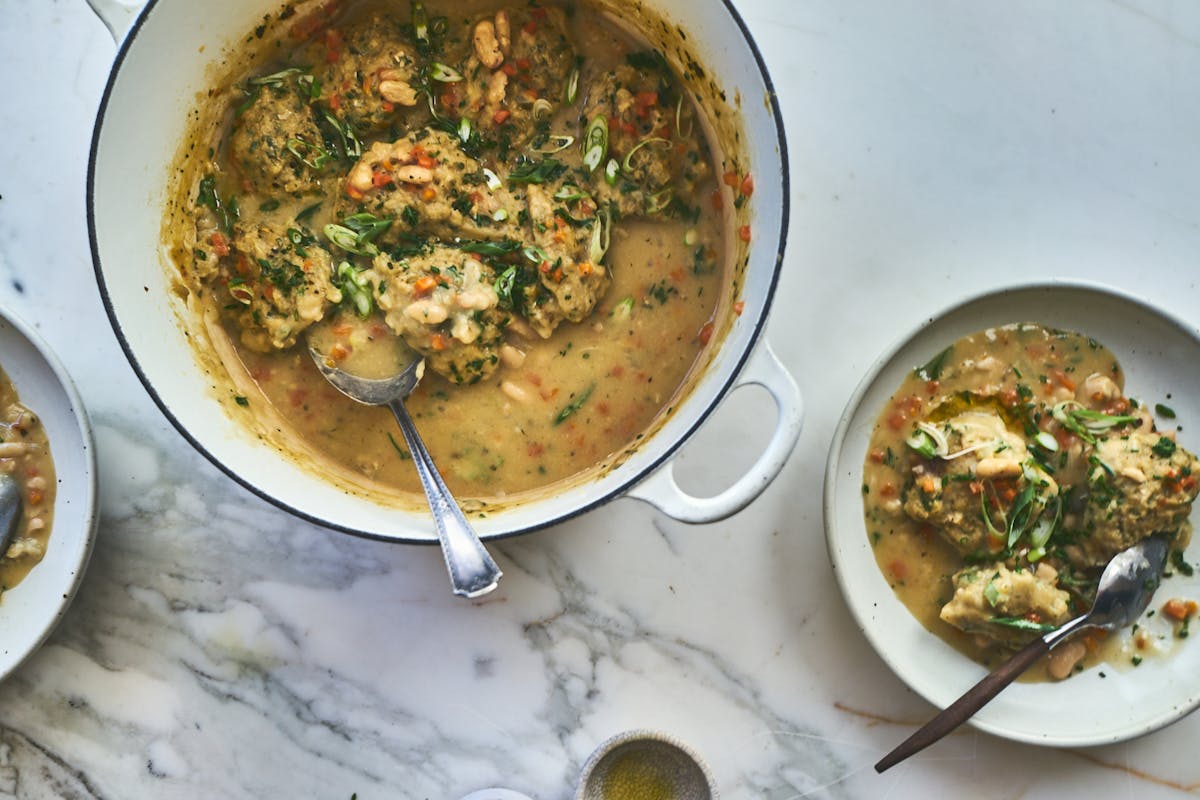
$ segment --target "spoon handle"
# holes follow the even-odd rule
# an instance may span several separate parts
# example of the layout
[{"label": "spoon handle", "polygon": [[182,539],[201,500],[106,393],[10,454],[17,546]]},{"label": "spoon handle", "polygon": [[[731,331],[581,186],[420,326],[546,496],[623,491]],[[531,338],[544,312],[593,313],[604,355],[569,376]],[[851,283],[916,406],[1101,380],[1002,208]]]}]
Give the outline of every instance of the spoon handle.
[{"label": "spoon handle", "polygon": [[403,403],[397,400],[388,403],[408,445],[431,510],[454,592],[458,595],[469,598],[477,597],[492,591],[497,585],[502,573],[465,517],[438,472]]},{"label": "spoon handle", "polygon": [[934,717],[889,753],[875,765],[876,771],[880,773],[939,740],[961,725],[1051,648],[1044,638],[1039,637],[1019,651],[1007,662],[986,676],[957,700]]}]

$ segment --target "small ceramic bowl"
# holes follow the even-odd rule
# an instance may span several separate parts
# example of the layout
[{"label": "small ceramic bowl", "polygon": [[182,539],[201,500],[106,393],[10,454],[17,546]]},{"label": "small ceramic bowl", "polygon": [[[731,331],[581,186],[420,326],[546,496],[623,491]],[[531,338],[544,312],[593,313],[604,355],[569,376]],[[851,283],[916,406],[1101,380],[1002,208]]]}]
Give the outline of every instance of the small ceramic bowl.
[{"label": "small ceramic bowl", "polygon": [[658,800],[717,800],[719,793],[711,772],[704,760],[679,740],[667,734],[646,730],[632,730],[612,737],[597,748],[585,763],[581,772],[575,800],[639,800],[643,798]]}]

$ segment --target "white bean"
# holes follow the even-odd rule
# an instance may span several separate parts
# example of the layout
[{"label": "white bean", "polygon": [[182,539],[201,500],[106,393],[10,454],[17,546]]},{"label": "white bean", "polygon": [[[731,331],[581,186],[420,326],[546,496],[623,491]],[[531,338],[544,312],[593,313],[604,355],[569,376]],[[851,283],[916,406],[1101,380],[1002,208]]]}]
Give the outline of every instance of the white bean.
[{"label": "white bean", "polygon": [[396,80],[384,80],[379,85],[379,93],[386,101],[405,106],[416,106],[418,99],[418,93],[407,82]]},{"label": "white bean", "polygon": [[415,165],[407,165],[396,168],[395,176],[400,182],[411,184],[427,184],[433,181],[433,172],[428,168]]},{"label": "white bean", "polygon": [[525,352],[509,344],[505,343],[500,347],[499,354],[501,360],[504,365],[510,368],[518,368],[524,363],[526,356]]},{"label": "white bean", "polygon": [[517,402],[526,404],[532,401],[532,395],[522,387],[510,381],[503,381],[500,387],[502,392],[511,399]]},{"label": "white bean", "polygon": [[473,40],[475,53],[481,64],[487,68],[493,70],[499,68],[505,59],[497,36],[496,25],[491,21],[485,20],[478,23],[474,29]]},{"label": "white bean", "polygon": [[507,11],[501,10],[496,13],[494,20],[494,25],[500,48],[506,55],[509,51],[511,40],[511,27]]}]

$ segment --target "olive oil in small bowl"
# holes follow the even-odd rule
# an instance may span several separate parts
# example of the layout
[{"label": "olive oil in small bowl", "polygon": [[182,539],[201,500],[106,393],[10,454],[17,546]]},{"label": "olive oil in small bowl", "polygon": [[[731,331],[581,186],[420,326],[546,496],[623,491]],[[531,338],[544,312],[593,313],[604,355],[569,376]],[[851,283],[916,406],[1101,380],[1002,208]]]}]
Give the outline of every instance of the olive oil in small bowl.
[{"label": "olive oil in small bowl", "polygon": [[717,800],[719,794],[709,769],[702,759],[679,741],[668,735],[647,730],[636,730],[619,734],[603,743],[589,758],[582,769],[575,800]]}]

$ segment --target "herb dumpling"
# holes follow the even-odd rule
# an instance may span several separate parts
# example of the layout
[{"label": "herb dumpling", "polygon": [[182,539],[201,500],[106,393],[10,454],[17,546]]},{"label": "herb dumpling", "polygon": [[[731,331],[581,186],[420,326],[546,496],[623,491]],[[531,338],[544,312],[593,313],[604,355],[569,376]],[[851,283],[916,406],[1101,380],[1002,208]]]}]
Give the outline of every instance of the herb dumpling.
[{"label": "herb dumpling", "polygon": [[622,216],[652,216],[667,211],[677,198],[687,205],[696,205],[696,188],[709,176],[709,168],[703,156],[703,133],[689,101],[681,95],[668,78],[669,66],[657,51],[646,51],[629,56],[634,63],[623,64],[598,76],[588,84],[583,116],[584,121],[606,120],[607,154],[620,167],[610,179],[595,182],[598,200],[616,207]]},{"label": "herb dumpling", "polygon": [[465,59],[460,64],[461,80],[444,83],[439,99],[440,107],[456,118],[464,118],[487,139],[497,141],[503,149],[523,147],[526,143],[544,149],[546,145],[546,123],[569,97],[568,85],[577,63],[577,53],[568,30],[566,14],[562,9],[532,5],[501,10],[475,21],[471,28],[471,46]]},{"label": "herb dumpling", "polygon": [[573,217],[553,197],[547,189],[539,185],[530,185],[527,190],[530,237],[535,247],[529,251],[540,261],[536,266],[541,287],[534,302],[524,304],[526,315],[532,327],[543,337],[548,337],[561,321],[581,322],[590,315],[611,284],[611,276],[601,262],[605,255],[610,234],[611,218],[607,211],[597,213],[594,206],[574,211],[581,217]]},{"label": "herb dumpling", "polygon": [[269,222],[243,219],[234,226],[231,253],[221,259],[222,282],[231,300],[228,304],[241,331],[240,339],[250,349],[261,352],[292,347],[305,329],[323,318],[328,310],[342,301],[342,293],[333,282],[332,257],[312,233],[302,227],[286,227]]},{"label": "herb dumpling", "polygon": [[376,142],[366,151],[349,171],[335,211],[341,219],[361,212],[393,223],[377,240],[382,243],[395,243],[406,239],[423,239],[431,237],[493,239],[520,238],[519,224],[525,213],[524,199],[510,191],[497,175],[483,170],[479,162],[462,152],[457,139],[442,131],[422,128],[394,142]]},{"label": "herb dumpling", "polygon": [[1069,593],[1057,587],[1058,572],[1048,564],[1043,562],[1033,567],[1011,569],[1003,563],[968,567],[955,574],[952,579],[954,593],[951,601],[942,608],[940,615],[942,620],[965,632],[1012,647],[1019,646],[1066,622],[1072,615]]},{"label": "herb dumpling", "polygon": [[914,435],[928,438],[927,458],[916,458],[912,471],[912,483],[904,492],[903,510],[910,518],[930,524],[963,555],[977,555],[1004,550],[1009,544],[1009,535],[1031,529],[1047,506],[1058,497],[1058,485],[1029,454],[1023,438],[1009,430],[1000,416],[990,411],[967,411],[938,423],[920,423]]},{"label": "herb dumpling", "polygon": [[416,51],[403,35],[400,24],[391,15],[375,14],[345,30],[334,28],[326,30],[315,44],[317,51],[314,60],[325,67],[317,73],[323,110],[334,117],[333,126],[356,138],[371,135],[387,129],[400,113],[419,104],[419,66]]},{"label": "herb dumpling", "polygon": [[262,196],[304,196],[320,191],[322,177],[334,174],[336,167],[303,89],[297,82],[298,70],[288,70],[256,80],[260,83],[249,87],[254,96],[235,118],[229,142],[229,156],[250,188]]},{"label": "herb dumpling", "polygon": [[456,384],[473,384],[491,375],[499,365],[498,350],[510,316],[498,307],[499,298],[494,285],[495,277],[490,267],[472,255],[451,247],[433,246],[428,252],[399,260],[382,253],[362,278],[375,287],[377,304],[383,312],[386,324],[412,348],[424,356],[428,367]]},{"label": "herb dumpling", "polygon": [[1177,546],[1183,546],[1190,535],[1188,520],[1193,503],[1200,491],[1200,463],[1194,455],[1158,432],[1134,429],[1118,431],[1096,441],[1091,454],[1081,531],[1069,551],[1078,566],[1101,566],[1117,553],[1156,532],[1183,539]]}]

